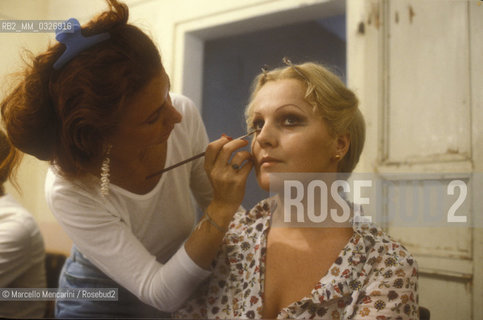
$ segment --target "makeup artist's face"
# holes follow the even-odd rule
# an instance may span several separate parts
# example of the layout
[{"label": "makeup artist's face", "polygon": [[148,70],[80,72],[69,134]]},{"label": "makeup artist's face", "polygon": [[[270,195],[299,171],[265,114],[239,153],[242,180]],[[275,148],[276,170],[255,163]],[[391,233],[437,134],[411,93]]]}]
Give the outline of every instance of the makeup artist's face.
[{"label": "makeup artist's face", "polygon": [[142,89],[128,101],[124,109],[125,111],[118,130],[111,140],[114,148],[125,150],[128,152],[142,149],[154,146],[166,142],[175,124],[180,122],[182,118],[181,114],[174,108],[171,100],[169,94],[170,85],[168,77],[163,70],[161,74],[155,77]]},{"label": "makeup artist's face", "polygon": [[304,98],[305,90],[303,85],[300,81],[292,79],[286,79],[275,81],[269,81],[262,87],[253,100],[254,108],[253,127],[260,130],[252,140],[252,150],[255,160],[255,168],[258,182],[263,189],[268,190],[269,186],[268,174],[272,172],[337,172],[337,162],[335,161],[336,147],[335,139],[329,134],[328,129],[323,119],[313,111],[313,107]]}]

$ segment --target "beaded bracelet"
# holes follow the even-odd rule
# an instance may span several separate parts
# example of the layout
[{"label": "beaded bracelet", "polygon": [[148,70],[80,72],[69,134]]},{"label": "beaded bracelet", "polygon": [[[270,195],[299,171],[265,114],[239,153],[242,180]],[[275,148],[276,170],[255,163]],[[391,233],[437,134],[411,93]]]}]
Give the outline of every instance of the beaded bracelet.
[{"label": "beaded bracelet", "polygon": [[207,221],[218,230],[222,233],[226,233],[227,230],[226,230],[217,224],[206,211],[204,217],[200,220],[196,229],[199,230],[204,221]]}]

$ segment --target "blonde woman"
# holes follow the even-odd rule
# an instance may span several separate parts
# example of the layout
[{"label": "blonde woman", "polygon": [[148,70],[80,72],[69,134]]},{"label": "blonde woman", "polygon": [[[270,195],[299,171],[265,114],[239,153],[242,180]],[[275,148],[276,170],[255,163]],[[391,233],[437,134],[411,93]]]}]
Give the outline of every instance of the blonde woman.
[{"label": "blonde woman", "polygon": [[[417,267],[413,258],[403,246],[393,240],[374,224],[359,223],[336,226],[320,224],[315,227],[273,227],[275,198],[262,201],[249,211],[236,213],[231,222],[215,221],[228,229],[220,251],[213,264],[213,275],[176,315],[181,318],[311,318],[334,319],[418,319],[417,290]],[[251,101],[246,110],[247,126],[258,131],[251,142],[253,162],[260,187],[268,190],[274,173],[350,173],[358,162],[365,140],[365,127],[356,96],[333,74],[321,65],[313,63],[294,65],[286,59],[286,67],[261,73],[255,80]],[[229,199],[222,186],[227,176],[240,174],[238,170],[245,167],[234,158],[228,166],[223,151],[237,142],[221,139],[210,144],[207,150],[205,166],[214,189],[215,197]],[[232,203],[230,207],[234,208],[240,203]]]}]

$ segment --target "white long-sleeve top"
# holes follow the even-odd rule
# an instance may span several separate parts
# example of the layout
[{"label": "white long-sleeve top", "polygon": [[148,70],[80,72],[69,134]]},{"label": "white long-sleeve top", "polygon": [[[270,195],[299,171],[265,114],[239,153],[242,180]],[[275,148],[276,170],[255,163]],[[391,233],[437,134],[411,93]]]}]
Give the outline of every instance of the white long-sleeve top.
[{"label": "white long-sleeve top", "polygon": [[[46,285],[45,252],[43,238],[36,222],[32,215],[24,208],[10,195],[5,195],[0,197],[0,288],[44,288]],[[5,300],[0,302],[0,317],[11,318],[40,318],[44,317],[46,309],[46,305],[45,301],[19,301]]]},{"label": "white long-sleeve top", "polygon": [[[182,245],[192,230],[195,222],[195,210],[191,194],[203,209],[208,205],[212,195],[211,186],[203,168],[203,157],[164,173],[155,188],[146,194],[136,194],[111,184],[109,194],[104,200],[100,194],[99,178],[91,177],[82,181],[67,180],[58,174],[55,167],[49,168],[45,186],[47,202],[58,221],[80,251],[96,266],[114,280],[137,296],[144,302],[164,311],[175,311],[203,279],[208,276],[209,272],[201,268],[190,259]],[[181,123],[177,123],[168,140],[166,167],[204,151],[208,142],[206,131],[196,107],[190,100],[183,96],[171,94],[174,106],[183,116]]]}]

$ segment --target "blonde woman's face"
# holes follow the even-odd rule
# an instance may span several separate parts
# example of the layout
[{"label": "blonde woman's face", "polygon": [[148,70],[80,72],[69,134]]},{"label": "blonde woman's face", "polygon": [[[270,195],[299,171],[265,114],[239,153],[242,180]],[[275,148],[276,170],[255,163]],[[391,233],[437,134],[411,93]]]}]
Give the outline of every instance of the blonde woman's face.
[{"label": "blonde woman's face", "polygon": [[293,79],[283,79],[285,80],[269,81],[263,86],[256,95],[253,101],[253,114],[252,127],[259,130],[252,142],[252,151],[255,161],[255,169],[259,185],[266,190],[270,189],[268,173],[279,172],[337,172],[337,161],[335,157],[337,150],[336,139],[330,135],[324,120],[313,111],[313,107],[304,99],[305,89],[300,81]]}]

